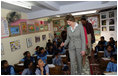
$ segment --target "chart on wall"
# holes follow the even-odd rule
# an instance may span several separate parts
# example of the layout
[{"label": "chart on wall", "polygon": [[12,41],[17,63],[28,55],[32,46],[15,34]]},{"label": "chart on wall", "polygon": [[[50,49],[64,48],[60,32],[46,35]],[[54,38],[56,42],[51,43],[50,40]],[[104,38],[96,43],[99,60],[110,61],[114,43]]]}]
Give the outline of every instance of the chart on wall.
[{"label": "chart on wall", "polygon": [[93,16],[95,17],[88,17],[88,21],[93,25],[93,28],[98,28],[99,24],[98,16]]},{"label": "chart on wall", "polygon": [[11,52],[15,51],[21,48],[20,44],[20,40],[18,40],[10,42],[11,50]]},{"label": "chart on wall", "polygon": [[7,20],[3,17],[1,19],[1,36],[2,38],[7,37],[9,37],[9,33],[8,24]]},{"label": "chart on wall", "polygon": [[38,42],[40,42],[40,36],[35,36],[35,40],[36,44]]},{"label": "chart on wall", "polygon": [[27,48],[31,47],[32,45],[32,38],[26,38]]}]

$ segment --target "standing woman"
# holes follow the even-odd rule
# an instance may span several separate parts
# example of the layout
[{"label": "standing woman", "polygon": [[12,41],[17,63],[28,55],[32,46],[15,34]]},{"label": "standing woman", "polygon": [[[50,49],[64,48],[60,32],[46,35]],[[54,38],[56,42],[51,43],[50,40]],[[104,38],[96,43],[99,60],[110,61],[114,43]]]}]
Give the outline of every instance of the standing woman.
[{"label": "standing woman", "polygon": [[69,25],[70,25],[67,29],[67,38],[64,43],[63,43],[60,45],[66,47],[67,44],[69,44],[69,51],[71,66],[71,75],[78,75],[79,74],[80,75],[82,71],[82,56],[86,55],[85,54],[85,50],[86,46],[85,41],[85,36],[83,26],[81,24],[77,24],[75,21],[75,20],[74,16],[70,15],[68,15],[66,16],[66,20],[68,24]]}]

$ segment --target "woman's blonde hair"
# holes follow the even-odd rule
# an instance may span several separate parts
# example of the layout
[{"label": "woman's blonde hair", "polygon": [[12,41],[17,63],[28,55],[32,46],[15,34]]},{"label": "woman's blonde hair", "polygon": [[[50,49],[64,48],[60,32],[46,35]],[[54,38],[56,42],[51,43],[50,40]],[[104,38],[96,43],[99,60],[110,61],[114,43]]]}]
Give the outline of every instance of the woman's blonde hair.
[{"label": "woman's blonde hair", "polygon": [[66,15],[65,20],[67,21],[71,21],[75,22],[75,20],[74,16],[70,15]]}]

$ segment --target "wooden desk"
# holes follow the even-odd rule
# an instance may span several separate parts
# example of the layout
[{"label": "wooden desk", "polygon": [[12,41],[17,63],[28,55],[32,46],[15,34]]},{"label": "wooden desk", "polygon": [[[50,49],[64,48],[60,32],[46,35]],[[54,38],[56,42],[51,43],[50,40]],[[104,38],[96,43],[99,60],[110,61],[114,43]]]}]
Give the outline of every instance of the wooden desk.
[{"label": "wooden desk", "polygon": [[105,70],[104,75],[117,75],[117,72],[106,72]]},{"label": "wooden desk", "polygon": [[19,63],[15,64],[14,63],[14,68],[16,72],[16,73],[21,74],[24,69],[24,65],[20,65]]},{"label": "wooden desk", "polygon": [[100,61],[100,68],[102,73],[106,70],[107,66],[107,65],[110,61],[110,59],[106,58],[101,58]]},{"label": "wooden desk", "polygon": [[98,58],[104,57],[104,51],[99,51],[98,54]]}]

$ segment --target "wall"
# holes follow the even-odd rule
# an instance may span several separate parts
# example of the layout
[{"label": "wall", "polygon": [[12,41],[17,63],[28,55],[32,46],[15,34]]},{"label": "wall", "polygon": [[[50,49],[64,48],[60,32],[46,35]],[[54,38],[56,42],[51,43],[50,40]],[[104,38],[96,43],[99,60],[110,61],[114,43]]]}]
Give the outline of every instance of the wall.
[{"label": "wall", "polygon": [[[49,33],[52,33],[53,35],[53,30],[50,31],[43,32],[39,32],[25,35],[20,35],[18,36],[5,38],[1,39],[1,43],[3,44],[4,49],[4,53],[5,53],[1,58],[1,60],[5,60],[4,59],[8,61],[10,65],[15,65],[13,64],[18,63],[21,58],[23,58],[23,53],[28,50],[29,52],[30,50],[31,56],[35,51],[35,47],[39,45],[40,46],[45,47],[47,40],[48,42],[49,37]],[[20,40],[21,49],[20,47],[20,49],[13,52],[11,52],[10,43],[11,41],[15,41],[13,40]],[[31,37],[32,39],[33,46],[29,48],[27,48],[26,39],[27,38],[28,38]],[[2,17],[6,17],[7,13],[8,13],[12,10],[2,9],[1,10],[1,15]],[[40,36],[41,41],[37,43],[35,43],[35,36]],[[21,12],[21,16],[23,16],[21,18],[23,19],[27,19],[27,14]],[[42,41],[42,35],[44,35],[45,33],[46,37],[47,37],[45,41]],[[52,27],[51,28],[52,30]]]}]

